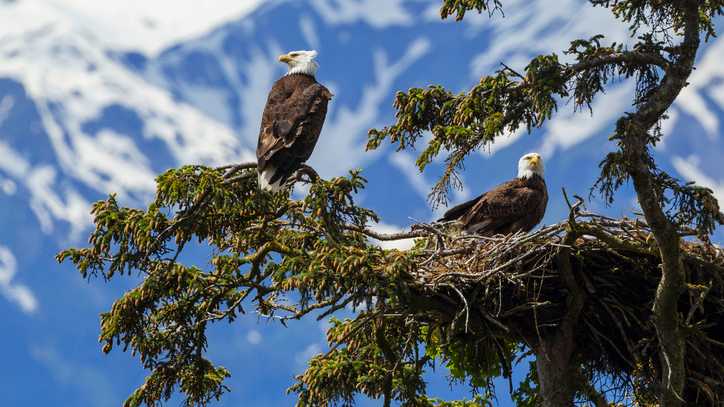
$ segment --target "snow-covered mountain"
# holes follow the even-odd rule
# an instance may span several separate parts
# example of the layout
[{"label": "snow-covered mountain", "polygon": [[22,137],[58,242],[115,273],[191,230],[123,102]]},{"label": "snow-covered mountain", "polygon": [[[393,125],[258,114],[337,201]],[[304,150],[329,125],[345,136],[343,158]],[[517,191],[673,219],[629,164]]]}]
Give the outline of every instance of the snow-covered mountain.
[{"label": "snow-covered mountain", "polygon": [[[319,145],[310,162],[326,178],[361,166],[370,184],[360,198],[363,204],[380,212],[388,228],[434,217],[425,200],[434,176],[417,174],[411,153],[364,152],[367,129],[391,123],[394,91],[437,82],[460,92],[503,63],[521,69],[533,55],[564,50],[569,40],[605,32],[610,41],[630,42],[625,25],[616,23],[608,12],[580,0],[543,1],[515,0],[505,2],[505,18],[469,15],[462,24],[439,20],[436,0],[217,0],[213,2],[182,1],[0,0],[0,203],[0,307],[8,317],[11,336],[2,343],[11,352],[6,383],[19,389],[29,388],[28,381],[42,380],[49,393],[0,390],[2,405],[26,405],[67,397],[71,405],[116,405],[144,374],[126,354],[100,357],[96,346],[97,316],[128,284],[86,284],[67,266],[58,267],[51,258],[61,247],[82,244],[89,227],[88,205],[113,191],[128,205],[143,205],[153,193],[155,175],[167,168],[189,163],[217,164],[252,160],[263,105],[271,83],[284,72],[275,56],[292,49],[318,49],[321,67],[317,78],[335,93]],[[594,116],[566,108],[533,135],[514,134],[469,161],[464,176],[466,188],[454,197],[457,201],[513,176],[516,159],[528,150],[544,153],[552,199],[545,222],[555,222],[565,211],[556,191],[562,188],[585,195],[596,176],[614,119],[630,107],[632,86],[621,82],[593,104]],[[724,203],[721,124],[724,112],[724,40],[714,40],[701,51],[698,68],[665,124],[667,137],[657,151],[659,161],[676,174],[712,186]],[[257,327],[254,321],[242,321],[228,333],[219,332],[217,354],[235,373],[228,405],[289,405],[282,393],[292,374],[301,370],[306,357],[320,349],[321,332],[301,323],[287,331]],[[629,191],[621,191],[617,205],[609,209],[594,201],[590,206],[616,214],[627,214],[636,206]],[[243,371],[248,360],[258,360],[255,376]]]}]

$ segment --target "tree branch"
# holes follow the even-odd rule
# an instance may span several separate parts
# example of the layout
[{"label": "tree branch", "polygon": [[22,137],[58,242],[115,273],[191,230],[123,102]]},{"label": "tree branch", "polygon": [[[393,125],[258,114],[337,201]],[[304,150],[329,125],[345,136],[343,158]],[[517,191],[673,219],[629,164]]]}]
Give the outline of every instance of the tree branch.
[{"label": "tree branch", "polygon": [[681,53],[676,64],[668,67],[663,81],[634,114],[620,120],[616,128],[621,137],[621,147],[627,163],[626,167],[632,179],[642,209],[647,222],[650,226],[660,252],[662,261],[662,276],[658,286],[653,308],[655,325],[659,340],[662,372],[660,400],[661,406],[668,407],[681,405],[686,376],[684,362],[685,358],[684,333],[681,326],[677,308],[678,299],[684,290],[684,270],[680,252],[680,237],[675,226],[667,217],[661,205],[652,171],[653,161],[648,151],[649,131],[671,105],[687,83],[687,79],[691,73],[700,41],[699,36],[699,7],[697,1],[690,1],[684,9],[685,19],[684,39],[681,45]]},{"label": "tree branch", "polygon": [[568,66],[567,70],[570,77],[574,74],[598,67],[606,65],[618,64],[625,63],[643,66],[648,65],[652,65],[657,66],[665,70],[668,69],[670,65],[668,61],[660,55],[655,53],[649,53],[637,51],[624,51],[620,52],[615,52],[607,55],[596,57]]}]

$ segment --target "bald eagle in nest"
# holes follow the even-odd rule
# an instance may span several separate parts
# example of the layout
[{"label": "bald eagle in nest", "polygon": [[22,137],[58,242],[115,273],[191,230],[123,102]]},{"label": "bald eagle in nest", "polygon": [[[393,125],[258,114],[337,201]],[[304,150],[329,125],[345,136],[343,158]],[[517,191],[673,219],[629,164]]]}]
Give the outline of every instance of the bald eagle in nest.
[{"label": "bald eagle in nest", "polygon": [[463,230],[468,233],[489,236],[497,234],[507,234],[521,231],[528,232],[540,222],[544,216],[548,198],[546,184],[543,178],[544,169],[542,159],[538,153],[530,153],[521,157],[518,163],[518,176],[469,201],[456,206],[448,210],[439,221],[446,221],[459,220],[462,224]]},{"label": "bald eagle in nest", "polygon": [[327,111],[327,106],[332,94],[328,89],[316,81],[315,75],[319,65],[314,61],[317,51],[303,51],[293,51],[278,57],[278,61],[288,64],[288,73],[275,82],[268,96],[262,117],[256,153],[257,160],[258,183],[262,189],[273,192],[281,190],[287,181],[311,155],[321,132]]}]

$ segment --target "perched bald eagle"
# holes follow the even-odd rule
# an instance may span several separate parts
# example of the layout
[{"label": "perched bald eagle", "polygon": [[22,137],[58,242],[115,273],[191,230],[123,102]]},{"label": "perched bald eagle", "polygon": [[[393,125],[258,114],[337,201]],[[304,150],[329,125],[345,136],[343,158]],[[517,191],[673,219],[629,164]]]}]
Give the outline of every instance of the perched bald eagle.
[{"label": "perched bald eagle", "polygon": [[285,182],[311,155],[321,131],[326,115],[328,102],[332,96],[330,91],[316,81],[315,75],[319,65],[313,60],[317,55],[316,51],[302,51],[291,51],[278,57],[279,61],[287,64],[289,68],[285,76],[276,81],[269,94],[262,117],[257,149],[257,166],[259,186],[263,189],[274,192],[281,190]]},{"label": "perched bald eagle", "polygon": [[507,234],[522,231],[528,232],[541,221],[544,215],[548,199],[546,184],[543,178],[544,170],[542,159],[538,153],[530,153],[521,157],[518,163],[518,176],[514,179],[499,185],[474,199],[456,206],[447,211],[439,221],[459,220],[467,233],[489,236],[497,234]]}]

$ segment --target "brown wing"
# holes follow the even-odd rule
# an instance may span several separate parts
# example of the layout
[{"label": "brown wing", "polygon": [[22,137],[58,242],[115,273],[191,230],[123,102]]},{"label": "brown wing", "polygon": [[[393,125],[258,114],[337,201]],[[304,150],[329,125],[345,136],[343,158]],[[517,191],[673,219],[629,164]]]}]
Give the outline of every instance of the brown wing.
[{"label": "brown wing", "polygon": [[326,114],[327,104],[332,95],[327,88],[317,82],[312,78],[305,75],[292,75],[283,78],[277,82],[270,93],[264,110],[257,148],[258,169],[262,172],[270,163],[276,170],[275,180],[285,178],[297,169],[299,165],[310,157],[320,133]]},{"label": "brown wing", "polygon": [[460,218],[466,214],[470,208],[472,208],[479,200],[485,196],[485,194],[483,194],[473,199],[455,206],[452,208],[446,211],[440,219],[438,219],[438,222],[443,222],[455,220]]},{"label": "brown wing", "polygon": [[530,230],[538,221],[530,225],[529,216],[537,214],[546,191],[530,187],[526,182],[519,179],[515,179],[500,185],[483,195],[473,207],[463,216],[461,220],[466,231],[483,235],[490,235],[498,233],[509,233],[521,230]]}]

